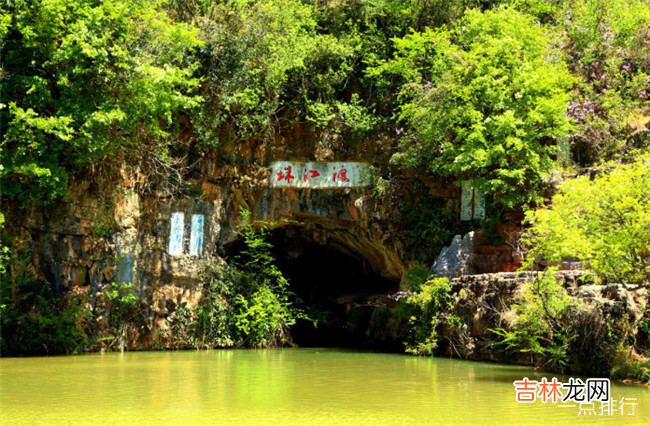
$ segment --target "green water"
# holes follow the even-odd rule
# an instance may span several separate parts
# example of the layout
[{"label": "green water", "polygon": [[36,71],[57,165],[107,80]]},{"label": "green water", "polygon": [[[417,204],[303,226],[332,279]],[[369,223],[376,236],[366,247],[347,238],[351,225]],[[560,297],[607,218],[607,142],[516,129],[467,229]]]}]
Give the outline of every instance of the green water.
[{"label": "green water", "polygon": [[1,426],[18,425],[336,425],[509,425],[650,424],[650,388],[614,384],[611,391],[614,399],[637,398],[634,416],[578,416],[579,408],[561,408],[552,403],[516,404],[513,381],[525,377],[541,379],[542,375],[527,368],[435,358],[421,358],[404,355],[372,353],[330,349],[286,349],[282,350],[199,351],[97,354],[65,357],[0,359],[0,422]]}]

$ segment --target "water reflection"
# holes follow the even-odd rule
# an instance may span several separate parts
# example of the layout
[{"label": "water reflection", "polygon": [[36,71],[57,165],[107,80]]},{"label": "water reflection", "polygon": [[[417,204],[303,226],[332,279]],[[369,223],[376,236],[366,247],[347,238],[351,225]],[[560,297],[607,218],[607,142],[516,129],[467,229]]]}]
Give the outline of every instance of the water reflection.
[{"label": "water reflection", "polygon": [[[527,425],[552,422],[555,426],[576,424],[578,409],[559,408],[553,404],[516,404],[512,382],[525,376],[535,380],[544,376],[526,368],[435,358],[326,349],[290,349],[285,350],[240,350],[134,353],[0,360],[0,423],[21,425],[56,424],[102,425],[119,423],[145,425],[242,424],[394,425],[405,424],[452,424],[456,425],[497,424]],[[580,418],[580,424],[646,424],[650,406],[650,389],[615,385],[611,391],[614,398],[637,398],[636,415]]]}]

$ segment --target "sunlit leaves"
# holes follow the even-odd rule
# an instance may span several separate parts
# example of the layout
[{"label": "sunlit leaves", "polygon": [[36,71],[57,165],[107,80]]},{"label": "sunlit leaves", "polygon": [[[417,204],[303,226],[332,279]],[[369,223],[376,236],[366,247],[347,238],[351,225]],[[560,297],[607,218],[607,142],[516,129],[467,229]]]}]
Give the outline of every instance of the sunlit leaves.
[{"label": "sunlit leaves", "polygon": [[538,260],[557,261],[572,259],[580,261],[583,266],[592,268],[603,280],[650,286],[650,267],[647,263],[646,257],[650,248],[650,154],[644,154],[631,164],[615,166],[611,165],[592,180],[587,176],[572,179],[563,183],[557,195],[553,197],[552,208],[531,211],[528,216],[531,227],[527,238],[532,247],[527,261],[529,267]]},{"label": "sunlit leaves", "polygon": [[538,199],[542,176],[554,165],[555,139],[566,134],[570,124],[565,112],[572,80],[565,66],[546,59],[552,50],[548,30],[534,21],[532,17],[507,8],[499,8],[488,12],[468,11],[463,19],[451,27],[413,33],[395,42],[397,53],[393,60],[381,63],[369,71],[371,75],[400,73],[406,81],[401,93],[402,104],[397,118],[410,127],[411,131],[401,142],[402,163],[407,166],[425,167],[434,174],[461,176],[474,179],[496,197],[497,204],[510,208]]},{"label": "sunlit leaves", "polygon": [[5,6],[11,19],[2,42],[3,72],[3,103],[13,102],[13,107],[0,111],[2,121],[9,124],[2,132],[3,195],[20,199],[25,203],[51,201],[64,194],[69,174],[80,172],[84,166],[119,150],[132,151],[141,143],[155,144],[175,131],[177,113],[197,106],[201,99],[194,94],[199,81],[192,76],[194,68],[187,60],[187,53],[200,44],[193,29],[187,25],[174,23],[159,9],[156,2],[86,1],[46,0],[31,2],[17,0]]}]

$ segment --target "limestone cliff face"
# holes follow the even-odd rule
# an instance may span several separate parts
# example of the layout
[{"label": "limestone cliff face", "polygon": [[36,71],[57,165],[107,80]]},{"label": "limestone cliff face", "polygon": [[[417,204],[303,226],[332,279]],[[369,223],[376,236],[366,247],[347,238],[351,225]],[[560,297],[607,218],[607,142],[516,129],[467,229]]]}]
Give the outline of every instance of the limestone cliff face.
[{"label": "limestone cliff face", "polygon": [[[89,182],[71,183],[68,196],[53,208],[8,212],[8,230],[17,240],[22,251],[30,252],[32,259],[29,271],[39,282],[51,284],[57,294],[73,291],[79,293],[96,294],[113,282],[133,282],[140,298],[150,309],[146,326],[130,336],[130,347],[146,347],[156,333],[168,327],[168,316],[181,305],[195,306],[201,297],[200,274],[206,264],[223,263],[224,247],[238,241],[237,226],[243,221],[242,210],[251,211],[251,220],[272,223],[274,227],[297,226],[313,240],[362,257],[376,273],[398,281],[403,272],[402,245],[386,208],[364,188],[329,189],[321,190],[270,187],[268,167],[258,166],[242,171],[227,165],[205,160],[200,166],[201,173],[195,177],[193,183],[202,188],[202,195],[195,197],[159,198],[151,194],[141,194],[137,189],[138,174],[123,170],[114,195],[108,200],[89,191]],[[170,254],[171,215],[183,213],[181,253]],[[192,218],[199,215],[203,218],[203,241],[199,254],[190,254]],[[101,320],[105,304],[92,297],[92,308]]]},{"label": "limestone cliff face", "polygon": [[[270,169],[259,165],[240,170],[226,164],[204,160],[194,182],[203,189],[201,197],[161,198],[137,192],[137,173],[122,172],[116,196],[109,202],[89,191],[89,182],[72,183],[68,198],[51,210],[33,209],[8,217],[9,230],[16,238],[22,250],[30,252],[32,259],[28,271],[43,283],[51,283],[57,293],[84,293],[89,295],[88,309],[93,311],[97,337],[106,337],[108,303],[100,292],[113,282],[133,282],[145,309],[142,323],[125,331],[126,348],[131,349],[173,347],[170,328],[174,314],[181,306],[196,307],[202,296],[200,273],[207,264],[224,264],[227,246],[238,242],[237,227],[244,219],[242,209],[250,211],[252,220],[263,221],[287,232],[286,238],[291,239],[292,233],[299,232],[301,237],[363,260],[374,273],[397,282],[405,270],[406,256],[392,201],[373,197],[367,188],[319,189],[275,188],[269,185]],[[512,273],[468,275],[453,279],[454,308],[467,326],[467,341],[449,335],[447,339],[460,347],[449,346],[449,354],[478,359],[501,359],[503,351],[492,346],[493,334],[488,330],[503,326],[515,295],[529,277]],[[631,293],[614,286],[576,286],[577,271],[563,271],[560,277],[572,292],[587,302],[602,305],[608,315],[635,318],[643,314],[648,298],[647,293]],[[467,266],[472,273],[504,271],[519,260],[507,244],[495,246],[480,231],[471,237]],[[377,322],[374,315],[366,334],[369,343],[380,344],[400,343],[400,324]],[[170,254],[171,216],[179,213],[184,215],[180,254]],[[203,217],[203,240],[200,254],[190,254],[192,218],[195,214]],[[361,304],[384,307],[391,304],[385,294],[372,294]],[[351,309],[356,303],[354,294],[342,294],[337,301],[345,309]],[[516,227],[508,226],[502,232],[507,237],[516,233]],[[446,195],[450,197],[457,193],[451,187]]]},{"label": "limestone cliff face", "polygon": [[[251,220],[272,223],[275,228],[299,228],[303,237],[360,259],[376,274],[396,282],[401,278],[408,260],[397,214],[400,201],[409,191],[408,184],[397,185],[398,191],[391,196],[377,197],[367,188],[279,188],[270,185],[271,174],[268,163],[289,158],[305,161],[326,161],[334,158],[360,161],[374,156],[380,144],[361,145],[356,152],[337,152],[335,148],[308,142],[315,137],[305,130],[295,129],[292,133],[278,138],[276,143],[268,145],[243,144],[237,147],[237,160],[206,156],[199,158],[197,169],[190,177],[190,183],[201,190],[199,195],[170,197],[140,190],[143,177],[138,171],[122,167],[111,183],[110,197],[94,188],[90,181],[71,182],[67,197],[52,208],[23,210],[9,208],[7,224],[9,232],[16,237],[20,248],[33,256],[29,271],[39,282],[51,284],[57,294],[71,291],[95,295],[113,282],[133,282],[141,300],[149,308],[145,325],[130,337],[132,347],[148,347],[154,335],[169,326],[168,317],[180,306],[195,306],[201,298],[200,273],[206,265],[224,263],[225,248],[238,241],[237,228],[244,219],[243,210],[249,211]],[[488,253],[477,272],[494,272],[513,262],[508,246],[491,246],[489,240],[477,245],[477,254]],[[461,191],[453,182],[423,180],[429,192],[444,200],[457,200]],[[200,218],[202,225],[202,243],[198,253],[191,253],[192,226],[195,218]],[[181,236],[173,250],[171,246],[172,216],[182,214]],[[106,306],[97,297],[91,297],[92,308],[101,318]],[[230,146],[224,146],[226,158]]]}]

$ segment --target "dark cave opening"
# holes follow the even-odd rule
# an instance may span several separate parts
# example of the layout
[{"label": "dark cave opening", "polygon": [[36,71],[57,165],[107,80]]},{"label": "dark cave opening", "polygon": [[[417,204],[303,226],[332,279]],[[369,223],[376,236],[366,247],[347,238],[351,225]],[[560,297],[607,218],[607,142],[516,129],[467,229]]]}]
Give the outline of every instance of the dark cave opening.
[{"label": "dark cave opening", "polygon": [[[377,329],[378,325],[377,317],[387,313],[387,305],[380,300],[385,300],[385,294],[397,291],[400,281],[386,278],[373,269],[369,261],[361,254],[352,250],[337,238],[328,237],[324,232],[297,226],[285,226],[274,229],[269,235],[276,264],[290,284],[290,291],[295,294],[293,302],[318,323],[301,319],[290,329],[294,343],[301,347],[325,347],[378,348],[386,350],[397,349],[397,343],[385,337],[389,334]],[[227,247],[229,256],[235,256],[242,248],[242,241]]]}]

